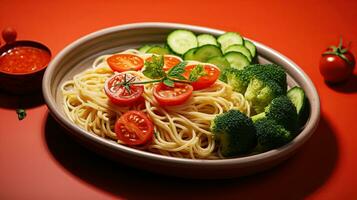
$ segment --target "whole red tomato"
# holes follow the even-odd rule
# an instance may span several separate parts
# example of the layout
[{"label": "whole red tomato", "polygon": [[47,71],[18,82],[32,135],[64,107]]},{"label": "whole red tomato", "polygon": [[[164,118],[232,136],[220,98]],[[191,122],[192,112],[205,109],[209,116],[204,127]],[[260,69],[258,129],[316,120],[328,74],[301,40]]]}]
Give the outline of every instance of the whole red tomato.
[{"label": "whole red tomato", "polygon": [[338,47],[334,46],[329,47],[325,53],[323,53],[321,58],[319,67],[320,71],[320,72],[326,81],[332,83],[336,83],[341,82],[346,80],[352,76],[355,65],[355,59],[353,55],[348,49],[349,48],[344,48],[342,45],[342,38]]},{"label": "whole red tomato", "polygon": [[15,29],[10,27],[6,27],[8,28],[3,29],[2,34],[2,36],[4,40],[6,43],[10,43],[15,41],[17,36],[17,33]]}]

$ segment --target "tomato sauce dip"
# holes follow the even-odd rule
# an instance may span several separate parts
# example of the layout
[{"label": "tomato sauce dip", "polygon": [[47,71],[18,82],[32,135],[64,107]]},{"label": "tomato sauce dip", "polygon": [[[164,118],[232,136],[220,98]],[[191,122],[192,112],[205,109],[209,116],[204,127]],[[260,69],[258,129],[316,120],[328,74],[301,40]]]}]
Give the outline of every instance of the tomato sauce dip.
[{"label": "tomato sauce dip", "polygon": [[11,73],[20,74],[35,72],[40,70],[44,68],[50,62],[51,56],[49,52],[43,49],[35,47],[27,46],[16,46],[4,52],[0,55],[0,71],[7,73]]}]

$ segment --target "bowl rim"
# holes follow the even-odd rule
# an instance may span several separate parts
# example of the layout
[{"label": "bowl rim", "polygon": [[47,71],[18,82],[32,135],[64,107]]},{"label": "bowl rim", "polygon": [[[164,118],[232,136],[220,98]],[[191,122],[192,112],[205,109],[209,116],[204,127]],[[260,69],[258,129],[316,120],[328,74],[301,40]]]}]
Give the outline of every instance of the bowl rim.
[{"label": "bowl rim", "polygon": [[43,66],[35,71],[18,73],[8,72],[1,70],[0,69],[0,73],[12,76],[19,76],[35,74],[47,68],[51,60],[52,56],[51,50],[45,45],[39,42],[30,40],[17,40],[11,43],[8,43],[2,46],[0,46],[0,55],[1,57],[3,53],[8,50],[17,47],[30,47],[44,50],[45,51],[49,54],[50,58],[49,62],[45,63],[47,64]]},{"label": "bowl rim", "polygon": [[164,162],[173,164],[188,165],[202,167],[215,167],[223,165],[227,167],[234,165],[251,165],[258,162],[263,162],[267,160],[280,158],[294,151],[306,142],[311,136],[317,128],[320,117],[320,100],[316,88],[311,80],[300,67],[291,60],[273,49],[256,41],[246,38],[252,41],[260,51],[268,52],[294,68],[294,72],[305,82],[314,100],[311,104],[310,118],[304,128],[296,138],[282,147],[261,153],[247,156],[214,160],[194,159],[171,157],[140,150],[130,147],[118,144],[93,134],[89,134],[84,130],[75,125],[61,113],[59,109],[56,107],[55,94],[52,94],[50,85],[53,72],[64,57],[74,49],[87,42],[97,37],[115,32],[136,29],[154,28],[169,29],[187,29],[196,32],[209,32],[215,34],[221,34],[225,32],[221,30],[198,26],[177,23],[155,22],[144,22],[142,23],[134,23],[121,25],[102,29],[84,36],[80,38],[68,45],[55,56],[47,67],[43,78],[42,87],[44,98],[52,116],[72,134],[76,135],[102,146],[102,148],[108,148],[113,151],[118,151],[125,154],[154,161]]}]

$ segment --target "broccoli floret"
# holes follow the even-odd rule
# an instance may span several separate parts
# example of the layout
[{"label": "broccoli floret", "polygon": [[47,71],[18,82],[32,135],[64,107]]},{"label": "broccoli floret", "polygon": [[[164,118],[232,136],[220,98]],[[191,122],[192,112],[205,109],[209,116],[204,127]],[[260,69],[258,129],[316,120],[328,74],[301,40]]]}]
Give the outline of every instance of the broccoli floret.
[{"label": "broccoli floret", "polygon": [[220,144],[220,150],[222,155],[226,157],[230,157],[235,156],[242,154],[248,153],[256,146],[257,142],[256,135],[256,131],[253,123],[251,119],[244,114],[237,110],[229,110],[228,112],[218,115],[214,119],[211,124],[211,130],[213,133],[215,138]]},{"label": "broccoli floret", "polygon": [[266,116],[265,112],[261,112],[261,113],[255,115],[251,117],[251,118],[254,123],[261,119],[266,118]]},{"label": "broccoli floret", "polygon": [[281,96],[272,100],[270,104],[267,108],[265,113],[267,118],[276,121],[277,124],[281,125],[286,129],[292,132],[296,132],[298,125],[298,117],[295,106],[294,105],[287,96]]},{"label": "broccoli floret", "polygon": [[276,121],[266,118],[265,118],[258,120],[255,124],[256,130],[257,132],[258,146],[264,151],[280,147],[289,142],[294,138],[294,134],[285,129],[284,127],[276,123]]},{"label": "broccoli floret", "polygon": [[262,74],[261,76],[257,75],[252,78],[249,83],[245,93],[244,95],[246,99],[250,102],[255,112],[258,114],[264,111],[265,107],[276,97],[281,95],[284,94],[284,90],[274,81],[265,77]]},{"label": "broccoli floret", "polygon": [[231,85],[232,86],[234,91],[244,94],[249,83],[249,77],[245,75],[244,70],[240,70],[232,68],[231,68],[224,71],[227,84]]},{"label": "broccoli floret", "polygon": [[259,64],[253,64],[255,65],[250,65],[244,68],[244,72],[247,77],[251,78],[255,76],[262,76],[266,77],[266,78],[274,81],[282,88],[284,93],[286,93],[287,87],[287,83],[285,70],[281,67],[277,65],[273,64],[263,64],[265,65]]}]

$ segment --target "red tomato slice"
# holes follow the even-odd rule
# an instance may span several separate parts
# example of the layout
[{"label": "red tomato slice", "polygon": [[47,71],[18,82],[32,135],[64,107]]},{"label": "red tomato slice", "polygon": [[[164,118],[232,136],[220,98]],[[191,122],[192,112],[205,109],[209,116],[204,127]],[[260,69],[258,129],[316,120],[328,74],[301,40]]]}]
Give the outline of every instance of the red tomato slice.
[{"label": "red tomato slice", "polygon": [[153,94],[156,99],[160,105],[165,106],[172,106],[179,105],[183,103],[187,100],[188,100],[192,93],[193,89],[192,85],[180,83],[175,83],[174,87],[169,87],[163,84],[164,83],[160,83],[155,86]]},{"label": "red tomato slice", "polygon": [[109,65],[113,71],[123,72],[128,71],[137,71],[141,69],[144,65],[144,60],[140,57],[135,55],[129,54],[117,54],[110,56],[107,60],[108,65]]},{"label": "red tomato slice", "polygon": [[139,145],[147,143],[148,141],[152,139],[154,130],[154,125],[146,115],[146,114],[141,111],[129,111],[124,114],[116,121],[114,129],[118,139],[129,145]]},{"label": "red tomato slice", "polygon": [[[164,56],[164,65],[163,69],[166,71],[170,69],[181,62],[181,60],[175,56],[165,55]],[[152,59],[152,57],[150,57],[145,60],[147,61],[151,61]]]},{"label": "red tomato slice", "polygon": [[[220,72],[220,70],[216,67],[213,65],[204,64],[203,67],[206,74],[207,75],[202,76],[196,80],[197,81],[191,83],[192,86],[194,90],[197,90],[206,88],[210,86],[215,83],[215,81],[219,78]],[[191,72],[193,68],[194,68],[198,65],[189,65],[185,67],[185,72],[183,75],[184,77],[188,79]]]},{"label": "red tomato slice", "polygon": [[104,86],[104,90],[106,94],[113,103],[122,106],[128,106],[132,105],[139,100],[142,94],[143,94],[144,88],[142,85],[130,85],[130,92],[123,86],[119,84],[124,81],[125,78],[128,82],[128,80],[133,79],[132,81],[138,81],[138,78],[133,75],[129,73],[123,74],[125,73],[121,73],[115,75],[107,80]]}]

